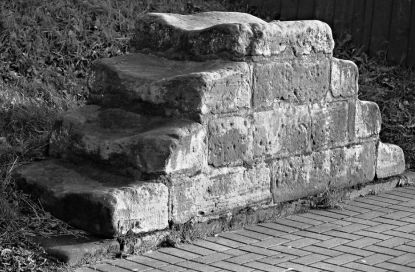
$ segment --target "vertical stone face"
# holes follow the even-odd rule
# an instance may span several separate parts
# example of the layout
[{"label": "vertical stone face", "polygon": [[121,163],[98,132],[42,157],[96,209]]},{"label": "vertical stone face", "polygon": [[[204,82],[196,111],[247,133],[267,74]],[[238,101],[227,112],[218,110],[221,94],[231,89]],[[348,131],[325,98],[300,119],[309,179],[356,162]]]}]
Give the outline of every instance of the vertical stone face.
[{"label": "vertical stone face", "polygon": [[201,110],[202,114],[213,113],[219,113],[236,112],[242,109],[247,109],[251,107],[251,78],[252,78],[250,66],[244,62],[233,62],[231,63],[227,63],[222,67],[216,67],[201,73],[206,83],[206,90],[203,94],[203,97]]},{"label": "vertical stone face", "polygon": [[171,127],[162,127],[142,134],[138,137],[136,142],[128,146],[131,150],[131,156],[134,163],[138,168],[148,173],[158,173],[156,172],[172,173],[184,170],[194,170],[198,171],[207,165],[207,156],[206,133],[205,129],[199,124],[195,124],[188,126],[181,127],[173,124]]},{"label": "vertical stone face", "polygon": [[391,144],[386,144],[380,142],[378,146],[377,159],[376,174],[377,178],[385,178],[401,174],[405,171],[405,160],[403,150],[398,146]]},{"label": "vertical stone face", "polygon": [[317,150],[343,146],[349,143],[348,123],[349,105],[347,101],[340,101],[324,104],[314,104],[310,106],[311,110],[312,128],[311,137],[313,150]]},{"label": "vertical stone face", "polygon": [[381,116],[379,108],[377,104],[373,102],[369,101],[361,101],[357,100],[355,103],[354,124],[353,134],[351,135],[352,141],[357,141],[379,135],[381,127]]},{"label": "vertical stone face", "polygon": [[313,195],[323,191],[328,186],[327,182],[327,178],[330,174],[330,162],[328,152],[323,153],[315,153],[311,156],[297,156],[278,160],[272,163],[271,168],[271,174],[272,178],[271,183],[271,188],[274,202],[277,203],[301,198],[309,195]]},{"label": "vertical stone face", "polygon": [[358,145],[314,152],[309,155],[302,155],[276,160],[271,163],[271,186],[274,202],[282,202],[301,198],[319,193],[330,187],[349,187],[353,185],[367,182],[373,180],[375,173],[375,142],[368,142],[361,145]]},{"label": "vertical stone face", "polygon": [[167,185],[154,182],[142,182],[129,179],[125,177],[112,174],[101,169],[97,169],[84,165],[77,166],[52,160],[47,160],[19,168],[15,176],[19,185],[23,190],[36,196],[45,208],[49,210],[53,215],[77,227],[99,236],[112,237],[126,234],[130,232],[137,234],[168,228],[168,202],[169,194]]},{"label": "vertical stone face", "polygon": [[333,58],[331,68],[331,93],[334,98],[344,98],[353,97],[357,98],[358,90],[358,78],[359,74],[357,66],[354,62],[350,61]]},{"label": "vertical stone face", "polygon": [[167,205],[169,192],[167,187],[163,184],[157,183],[144,183],[144,185],[127,187],[125,188],[112,190],[111,194],[115,203],[113,214],[113,224],[117,229],[117,233],[124,234],[130,231],[134,233],[142,233],[167,228],[168,209]]},{"label": "vertical stone face", "polygon": [[252,135],[251,120],[247,117],[232,116],[234,117],[224,117],[213,119],[208,122],[208,163],[214,166],[230,165],[241,164],[245,161],[251,161],[253,156],[252,153]]},{"label": "vertical stone face", "polygon": [[314,103],[324,99],[329,89],[330,75],[330,60],[324,56],[320,58],[301,58],[290,61],[255,63],[253,71],[254,81],[253,89],[254,91],[253,102],[255,109],[267,109],[277,102],[282,101],[299,104]]},{"label": "vertical stone face", "polygon": [[365,142],[361,144],[353,146],[347,149],[346,156],[346,165],[348,165],[348,173],[347,178],[341,179],[333,185],[337,187],[345,187],[350,186],[361,183],[368,182],[373,180],[375,176],[376,162],[376,150],[377,140]]},{"label": "vertical stone face", "polygon": [[255,157],[267,156],[268,157],[278,157],[298,154],[310,151],[310,141],[311,121],[308,106],[304,105],[295,106],[287,103],[281,103],[280,106],[273,110],[254,113],[254,117],[253,148]]},{"label": "vertical stone face", "polygon": [[270,201],[271,197],[270,190],[270,173],[268,168],[263,164],[259,164],[250,169],[245,169],[244,167],[224,168],[214,170],[208,174],[202,174],[191,178],[183,176],[171,177],[171,196],[172,210],[171,214],[173,222],[178,223],[183,223],[189,220],[193,217],[222,213],[237,207],[244,207],[250,204]]}]

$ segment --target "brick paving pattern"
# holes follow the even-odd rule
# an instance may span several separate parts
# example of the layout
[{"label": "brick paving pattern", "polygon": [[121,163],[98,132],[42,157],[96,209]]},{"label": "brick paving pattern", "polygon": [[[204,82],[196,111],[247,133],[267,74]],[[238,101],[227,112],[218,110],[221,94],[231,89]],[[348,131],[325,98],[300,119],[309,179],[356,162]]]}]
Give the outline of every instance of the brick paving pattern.
[{"label": "brick paving pattern", "polygon": [[274,223],[264,223],[248,226],[244,229],[225,233],[176,248],[165,248],[139,256],[132,256],[125,259],[109,260],[102,263],[77,269],[76,272],[109,271],[118,272],[195,271],[233,271],[237,272],[270,271],[302,271],[306,272],[321,271],[365,271],[369,272],[400,271],[398,272],[415,271],[415,187],[403,187],[378,195],[359,198],[342,206],[343,209],[315,210],[281,219]]}]

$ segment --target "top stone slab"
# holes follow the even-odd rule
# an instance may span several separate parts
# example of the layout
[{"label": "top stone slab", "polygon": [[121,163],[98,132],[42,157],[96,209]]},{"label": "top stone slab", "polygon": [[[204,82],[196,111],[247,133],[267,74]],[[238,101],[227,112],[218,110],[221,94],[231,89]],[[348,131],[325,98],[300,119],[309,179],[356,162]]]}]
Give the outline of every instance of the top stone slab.
[{"label": "top stone slab", "polygon": [[138,52],[148,52],[160,54],[167,58],[204,60],[218,58],[236,60],[274,57],[289,58],[317,54],[332,55],[334,44],[331,29],[327,24],[319,21],[273,21],[269,23],[249,14],[234,12],[206,12],[190,15],[155,13],[148,13],[137,18],[135,34],[131,42],[132,49]]}]

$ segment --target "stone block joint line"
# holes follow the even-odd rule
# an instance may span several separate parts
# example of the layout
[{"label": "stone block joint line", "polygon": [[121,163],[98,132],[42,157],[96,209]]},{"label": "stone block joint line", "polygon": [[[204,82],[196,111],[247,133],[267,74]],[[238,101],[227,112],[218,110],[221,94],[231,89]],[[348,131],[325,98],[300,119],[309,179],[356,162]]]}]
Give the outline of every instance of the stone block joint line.
[{"label": "stone block joint line", "polygon": [[[38,197],[48,211],[72,225],[99,237],[137,236],[122,247],[131,252],[138,243],[146,250],[162,243],[176,230],[203,225],[212,233],[234,224],[242,215],[249,222],[264,221],[259,212],[253,215],[248,211],[273,210],[279,204],[319,194],[331,189],[369,184],[374,180],[398,176],[404,172],[405,165],[402,148],[378,141],[381,124],[379,108],[375,103],[358,99],[358,68],[352,61],[333,58],[334,43],[330,26],[319,21],[266,22],[249,14],[218,12],[208,12],[190,15],[151,13],[138,16],[135,33],[130,43],[134,53],[97,61],[93,68],[92,88],[88,105],[65,113],[57,123],[49,144],[50,159],[23,166],[16,171],[15,177],[20,187]],[[324,239],[336,239],[337,246],[361,248],[376,244],[385,231],[405,232],[409,227],[378,227],[376,233],[355,245],[350,235],[376,226],[342,220],[348,214],[333,211],[327,214],[312,213],[275,224],[265,224],[239,234],[232,233],[190,250],[162,250],[127,264],[158,268],[150,265],[150,260],[167,261],[171,270],[193,269],[205,272],[204,254],[219,247],[228,248],[208,269],[239,271],[268,270],[274,267],[299,269],[316,261],[321,269],[357,261],[361,256],[350,253],[334,256],[336,250],[317,245]],[[376,201],[372,199],[349,208],[349,214],[363,207],[369,211]],[[282,249],[284,263],[261,258]],[[328,255],[308,255],[305,246],[317,251],[322,247]],[[336,231],[344,237],[326,236],[324,230]],[[379,211],[394,201],[392,196],[383,206],[375,205]],[[390,223],[393,218],[379,218],[379,222]],[[245,257],[222,257],[234,255],[246,251]],[[131,269],[115,262],[120,271]],[[402,206],[400,212],[408,211],[412,207]],[[389,242],[395,244],[402,240],[397,239]]]}]

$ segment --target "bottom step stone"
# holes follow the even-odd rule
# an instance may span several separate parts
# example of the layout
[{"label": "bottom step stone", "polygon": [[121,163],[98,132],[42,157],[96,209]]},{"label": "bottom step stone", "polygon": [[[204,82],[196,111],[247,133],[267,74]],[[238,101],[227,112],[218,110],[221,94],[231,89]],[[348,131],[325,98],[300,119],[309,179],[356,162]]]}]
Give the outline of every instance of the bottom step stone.
[{"label": "bottom step stone", "polygon": [[15,179],[20,188],[38,198],[43,206],[55,216],[67,222],[71,225],[100,236],[110,237],[130,233],[141,233],[168,228],[168,187],[161,183],[139,181],[108,173],[100,169],[85,165],[81,166],[76,166],[55,160],[46,160],[23,166],[16,170]]},{"label": "bottom step stone", "polygon": [[405,159],[403,150],[399,146],[391,144],[387,144],[380,142],[378,146],[376,174],[377,178],[385,178],[393,176],[402,174],[405,170]]}]

